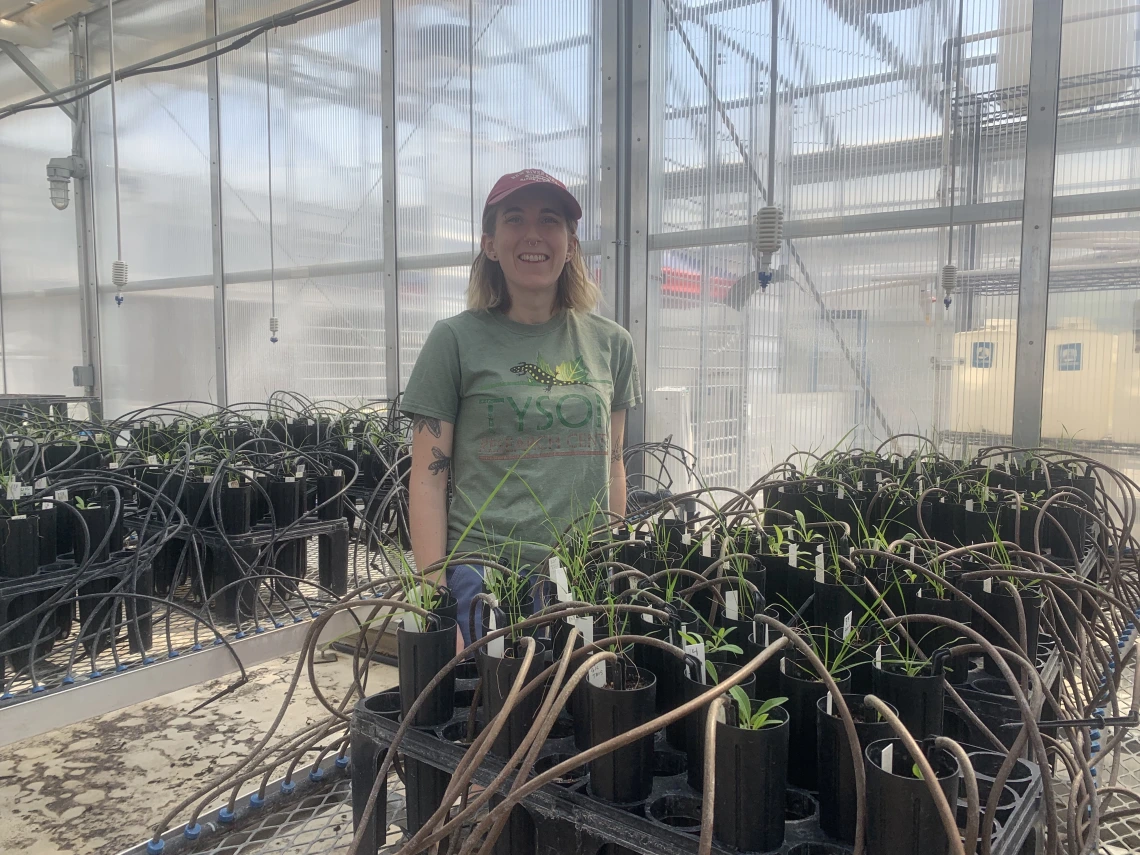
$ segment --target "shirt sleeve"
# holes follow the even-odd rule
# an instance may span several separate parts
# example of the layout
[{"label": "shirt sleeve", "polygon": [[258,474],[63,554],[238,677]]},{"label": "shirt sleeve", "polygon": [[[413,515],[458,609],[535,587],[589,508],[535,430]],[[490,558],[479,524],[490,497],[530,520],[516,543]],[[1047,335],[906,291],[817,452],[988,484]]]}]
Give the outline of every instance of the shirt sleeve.
[{"label": "shirt sleeve", "polygon": [[458,414],[461,391],[461,373],[457,340],[454,331],[445,322],[437,322],[429,334],[414,366],[400,402],[400,410],[406,414],[429,416],[454,424]]},{"label": "shirt sleeve", "polygon": [[613,385],[613,393],[611,410],[616,411],[629,409],[642,403],[642,395],[638,370],[635,357],[632,338],[627,330],[619,329],[616,344],[613,350],[615,358],[611,366]]}]

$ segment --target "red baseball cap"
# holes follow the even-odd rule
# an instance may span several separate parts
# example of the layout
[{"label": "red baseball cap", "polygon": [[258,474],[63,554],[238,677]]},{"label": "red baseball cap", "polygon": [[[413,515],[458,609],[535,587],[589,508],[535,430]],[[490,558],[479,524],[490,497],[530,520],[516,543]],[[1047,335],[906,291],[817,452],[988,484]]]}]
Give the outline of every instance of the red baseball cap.
[{"label": "red baseball cap", "polygon": [[579,221],[582,217],[582,210],[580,205],[564,184],[541,169],[526,169],[521,171],[504,175],[497,181],[487,197],[484,209],[484,215],[488,208],[501,202],[517,191],[532,185],[546,185],[561,199],[572,219]]}]

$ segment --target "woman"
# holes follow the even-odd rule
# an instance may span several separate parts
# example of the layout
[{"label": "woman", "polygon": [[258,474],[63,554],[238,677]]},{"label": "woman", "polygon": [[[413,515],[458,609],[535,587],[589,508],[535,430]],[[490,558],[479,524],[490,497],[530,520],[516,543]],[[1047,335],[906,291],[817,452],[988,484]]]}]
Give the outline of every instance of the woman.
[{"label": "woman", "polygon": [[[591,313],[601,295],[584,267],[576,234],[582,207],[564,185],[539,169],[504,175],[493,187],[483,210],[481,252],[471,267],[467,311],[435,324],[417,360],[402,399],[402,409],[413,416],[410,528],[415,563],[422,569],[452,554],[478,551],[500,556],[505,565],[536,567],[569,524],[594,507],[625,515],[625,474],[622,456],[626,410],[642,402],[630,334],[616,323]],[[471,599],[482,590],[481,568],[464,565],[447,569],[447,584],[458,601],[459,622],[465,643],[470,643],[468,620]],[[447,508],[448,472],[454,481],[454,498]]]}]

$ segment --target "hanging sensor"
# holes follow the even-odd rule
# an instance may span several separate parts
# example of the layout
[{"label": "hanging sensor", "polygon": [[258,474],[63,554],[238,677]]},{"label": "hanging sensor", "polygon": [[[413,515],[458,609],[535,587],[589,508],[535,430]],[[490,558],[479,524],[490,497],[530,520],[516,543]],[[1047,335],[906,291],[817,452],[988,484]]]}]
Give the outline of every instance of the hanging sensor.
[{"label": "hanging sensor", "polygon": [[271,335],[270,338],[271,343],[277,343],[278,339],[277,334],[279,330],[279,320],[276,316],[269,319],[269,327]]},{"label": "hanging sensor", "polygon": [[766,206],[757,212],[753,221],[752,251],[757,264],[757,276],[761,288],[766,288],[772,279],[772,256],[779,251],[783,236],[783,212],[775,206]]},{"label": "hanging sensor", "polygon": [[952,295],[956,289],[958,268],[952,264],[946,264],[941,271],[941,284],[944,295],[943,302],[946,309],[949,309],[952,302]]},{"label": "hanging sensor", "polygon": [[116,289],[116,294],[115,299],[117,306],[123,303],[122,289],[127,285],[129,280],[127,263],[121,260],[117,260],[112,263],[112,281]]}]

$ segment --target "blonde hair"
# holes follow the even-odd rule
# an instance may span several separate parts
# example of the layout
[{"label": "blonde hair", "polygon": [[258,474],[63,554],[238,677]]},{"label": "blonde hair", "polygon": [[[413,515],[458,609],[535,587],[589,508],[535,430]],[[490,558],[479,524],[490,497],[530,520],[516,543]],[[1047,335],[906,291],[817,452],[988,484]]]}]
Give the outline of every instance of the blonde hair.
[{"label": "blonde hair", "polygon": [[[491,259],[481,250],[472,265],[467,292],[467,304],[469,309],[476,310],[498,309],[504,311],[509,310],[511,302],[506,280],[499,262]],[[597,306],[601,297],[600,290],[590,277],[582,258],[581,246],[576,244],[575,250],[564,266],[557,282],[555,309],[574,309],[589,313]],[[483,234],[494,235],[500,204],[488,208],[484,215],[482,224]],[[577,228],[578,222],[567,215],[566,221],[569,234],[577,244]]]}]

